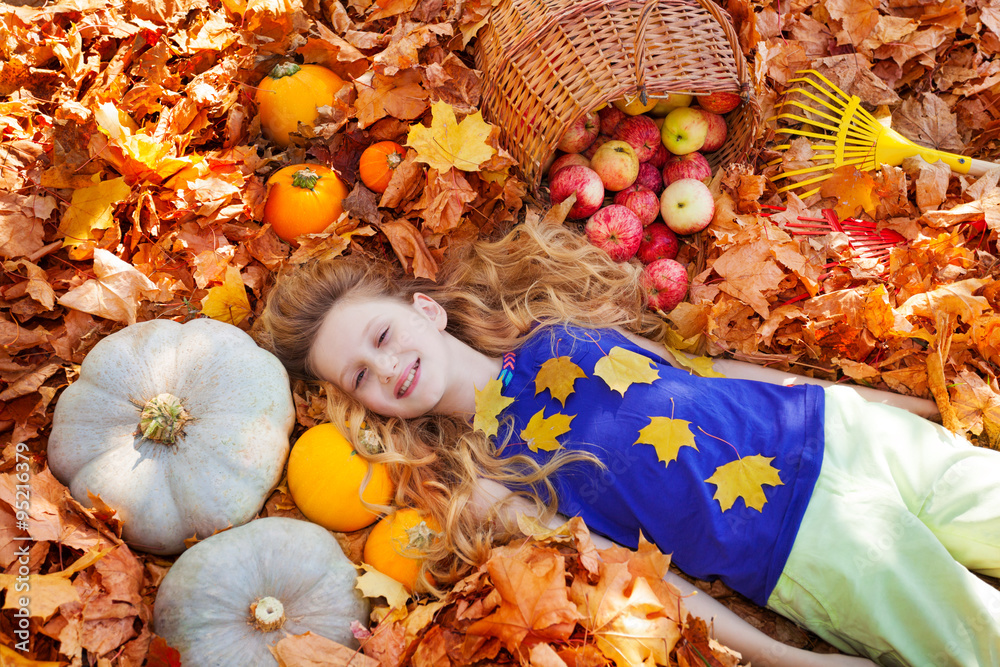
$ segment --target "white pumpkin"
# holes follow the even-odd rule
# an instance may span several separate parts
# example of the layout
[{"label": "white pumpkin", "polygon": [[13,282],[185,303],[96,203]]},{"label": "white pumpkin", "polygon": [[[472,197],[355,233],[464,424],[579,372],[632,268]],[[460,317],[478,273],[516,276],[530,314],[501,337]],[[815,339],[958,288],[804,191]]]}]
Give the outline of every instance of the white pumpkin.
[{"label": "white pumpkin", "polygon": [[123,539],[136,548],[158,554],[181,553],[186,538],[204,538],[230,526],[239,525],[253,518],[280,478],[288,453],[295,414],[287,374],[278,360],[237,327],[210,319],[196,319],[184,324],[162,319],[133,324],[103,339],[85,356],[78,379],[58,398],[48,445],[48,462],[55,476],[70,488],[73,497],[86,506],[92,505],[87,494],[95,494],[116,510],[123,523]]},{"label": "white pumpkin", "polygon": [[154,606],[154,631],[180,652],[181,664],[196,667],[261,667],[279,664],[268,649],[287,634],[299,635],[308,631],[355,649],[358,644],[349,628],[354,619],[367,626],[370,605],[355,587],[357,571],[328,530],[309,522],[279,516],[255,520],[211,537],[193,546],[179,557],[159,585]]}]

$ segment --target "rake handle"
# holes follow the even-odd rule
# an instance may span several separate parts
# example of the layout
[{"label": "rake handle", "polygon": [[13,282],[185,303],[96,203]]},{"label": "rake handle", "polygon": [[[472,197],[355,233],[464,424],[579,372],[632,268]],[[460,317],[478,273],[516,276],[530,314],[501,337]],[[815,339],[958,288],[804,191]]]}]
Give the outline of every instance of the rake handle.
[{"label": "rake handle", "polygon": [[993,168],[1000,166],[996,163],[977,159],[971,159],[971,165],[968,174],[977,177],[985,175],[986,172]]}]

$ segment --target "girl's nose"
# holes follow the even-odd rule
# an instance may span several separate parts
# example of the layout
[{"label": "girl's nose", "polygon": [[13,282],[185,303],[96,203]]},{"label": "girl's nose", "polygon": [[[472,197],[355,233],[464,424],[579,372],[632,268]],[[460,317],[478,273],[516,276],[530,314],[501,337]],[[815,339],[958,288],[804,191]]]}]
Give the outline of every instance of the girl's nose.
[{"label": "girl's nose", "polygon": [[383,383],[388,383],[395,374],[395,370],[398,363],[397,357],[392,354],[381,354],[376,361],[376,371]]}]

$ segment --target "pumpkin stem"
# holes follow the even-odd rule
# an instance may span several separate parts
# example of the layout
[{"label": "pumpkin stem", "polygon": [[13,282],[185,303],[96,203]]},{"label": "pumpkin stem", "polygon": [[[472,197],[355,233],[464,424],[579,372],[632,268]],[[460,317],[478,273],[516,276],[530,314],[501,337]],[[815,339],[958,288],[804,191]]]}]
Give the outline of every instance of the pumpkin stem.
[{"label": "pumpkin stem", "polygon": [[144,438],[166,445],[173,445],[183,434],[185,425],[193,419],[183,406],[180,399],[168,393],[162,393],[152,398],[143,405],[140,416],[139,431]]},{"label": "pumpkin stem", "polygon": [[263,632],[271,632],[281,628],[286,619],[282,603],[277,599],[271,596],[267,596],[257,600],[250,605],[250,614],[254,627]]},{"label": "pumpkin stem", "polygon": [[293,75],[300,71],[301,67],[295,62],[284,62],[286,63],[281,63],[272,68],[268,75],[270,78],[277,79]]},{"label": "pumpkin stem", "polygon": [[321,177],[318,173],[308,168],[304,168],[293,173],[292,180],[292,185],[295,187],[312,190],[314,189],[316,184]]},{"label": "pumpkin stem", "polygon": [[431,529],[423,519],[418,524],[406,529],[408,542],[407,547],[408,550],[416,550],[420,552],[426,552],[437,537],[438,533]]},{"label": "pumpkin stem", "polygon": [[386,158],[388,169],[395,170],[403,161],[403,155],[395,150],[388,154]]}]

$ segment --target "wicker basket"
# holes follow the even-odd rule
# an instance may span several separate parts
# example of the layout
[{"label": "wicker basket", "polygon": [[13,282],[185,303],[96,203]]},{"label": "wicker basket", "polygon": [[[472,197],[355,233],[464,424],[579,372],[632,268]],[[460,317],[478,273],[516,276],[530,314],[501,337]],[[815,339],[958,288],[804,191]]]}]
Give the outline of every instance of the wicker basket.
[{"label": "wicker basket", "polygon": [[644,93],[648,97],[661,97],[668,93],[703,94],[720,91],[740,92],[745,102],[726,116],[729,133],[724,147],[705,155],[714,168],[746,158],[760,122],[760,109],[749,82],[746,64],[740,52],[737,37],[725,11],[709,0],[586,0],[500,0],[478,35],[475,51],[476,67],[483,73],[484,87],[481,107],[487,120],[501,128],[501,143],[518,161],[524,177],[536,195],[565,127],[580,115],[616,98]]}]

